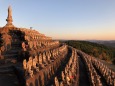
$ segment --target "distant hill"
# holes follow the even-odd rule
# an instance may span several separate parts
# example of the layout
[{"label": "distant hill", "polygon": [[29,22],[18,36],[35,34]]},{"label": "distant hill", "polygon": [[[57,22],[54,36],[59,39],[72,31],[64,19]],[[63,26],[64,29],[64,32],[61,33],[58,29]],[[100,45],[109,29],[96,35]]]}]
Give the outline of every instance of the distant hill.
[{"label": "distant hill", "polygon": [[101,41],[89,41],[92,42],[105,45],[106,46],[114,47],[115,49],[115,40],[111,41],[103,41],[99,40]]},{"label": "distant hill", "polygon": [[86,53],[88,54],[96,57],[106,61],[113,62],[114,64],[115,60],[115,48],[110,47],[103,45],[99,43],[97,44],[98,43],[94,43],[86,41],[65,41],[65,43],[77,49],[81,50]]}]

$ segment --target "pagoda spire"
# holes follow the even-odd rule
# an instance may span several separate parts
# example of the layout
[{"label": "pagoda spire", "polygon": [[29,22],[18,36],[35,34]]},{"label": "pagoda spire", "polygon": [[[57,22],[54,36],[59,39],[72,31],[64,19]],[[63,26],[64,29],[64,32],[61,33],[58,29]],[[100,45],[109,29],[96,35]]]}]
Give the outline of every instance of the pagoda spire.
[{"label": "pagoda spire", "polygon": [[12,9],[10,5],[8,8],[8,15],[7,20],[6,18],[7,23],[5,27],[12,27],[15,26],[11,23],[13,22],[12,15]]}]

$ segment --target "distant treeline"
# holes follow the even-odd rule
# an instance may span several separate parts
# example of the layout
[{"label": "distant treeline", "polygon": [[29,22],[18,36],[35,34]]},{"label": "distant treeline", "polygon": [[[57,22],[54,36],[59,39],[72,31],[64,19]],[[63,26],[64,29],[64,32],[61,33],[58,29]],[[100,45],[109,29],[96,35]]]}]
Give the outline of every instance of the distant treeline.
[{"label": "distant treeline", "polygon": [[104,46],[106,45],[98,44],[86,41],[65,41],[65,43],[77,49],[81,50],[86,53],[93,56],[101,59],[104,60],[113,62],[115,65],[115,48]]}]

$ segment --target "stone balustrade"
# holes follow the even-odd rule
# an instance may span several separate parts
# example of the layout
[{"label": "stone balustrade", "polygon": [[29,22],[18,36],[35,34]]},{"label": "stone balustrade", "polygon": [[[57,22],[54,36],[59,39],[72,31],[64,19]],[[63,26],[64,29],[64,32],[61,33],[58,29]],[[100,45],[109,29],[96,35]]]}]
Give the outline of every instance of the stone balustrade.
[{"label": "stone balustrade", "polygon": [[[23,62],[23,69],[25,70],[26,80],[26,84],[27,86],[31,86],[32,83],[34,86],[43,86],[47,84],[48,83],[47,81],[51,79],[51,78],[57,70],[59,66],[60,66],[62,62],[65,58],[67,53],[67,47],[68,46],[64,45],[62,46],[57,49],[53,50],[54,52],[49,51],[38,54],[40,55],[38,56],[33,57],[35,58],[29,57],[29,59],[27,62],[26,58]],[[53,58],[52,55],[54,54],[51,54],[57,52],[59,52],[55,54]],[[49,58],[47,56],[48,54]],[[52,57],[53,59],[50,58]]]},{"label": "stone balustrade", "polygon": [[25,35],[25,40],[29,41],[33,41],[37,40],[35,41],[40,40],[48,40],[46,41],[51,40],[53,39],[51,37],[47,37],[43,34],[42,34],[35,30],[23,28],[19,28],[19,30],[23,32]]},{"label": "stone balustrade", "polygon": [[[26,68],[25,65],[24,64],[27,64],[26,65],[27,65],[29,61],[31,64],[30,64],[32,67],[32,62],[34,62],[32,60],[36,61],[37,64],[35,65],[39,64],[39,68],[40,66],[41,68],[47,65],[49,65],[47,64],[55,60],[58,55],[64,53],[66,51],[67,47],[68,46],[64,45],[60,47],[55,49],[51,50],[41,53],[40,53],[37,55],[33,57],[29,57],[29,59],[27,63],[25,58],[23,62],[24,63],[23,65],[24,65],[24,66],[24,70]],[[52,51],[53,51],[53,52],[52,53]],[[34,59],[33,60],[33,58],[34,58]],[[30,67],[30,69],[31,69],[31,68]],[[28,69],[27,68],[27,70],[28,70]]]},{"label": "stone balustrade", "polygon": [[[99,60],[96,58],[86,54],[83,52],[78,50],[79,54],[81,54],[88,68],[87,67],[89,74],[90,72],[90,77],[92,81],[93,86],[96,86],[94,85],[98,86],[102,86],[102,84],[100,80],[101,76],[99,76],[96,72],[94,67],[97,67],[95,68],[99,71],[106,81],[106,83],[110,86],[114,86],[115,82],[115,72],[109,68]],[[93,80],[95,79],[98,80],[98,84],[97,81]]]},{"label": "stone balustrade", "polygon": [[91,57],[92,62],[100,72],[103,76],[108,84],[108,85],[113,86],[115,83],[115,72],[109,68],[101,62],[93,57]]},{"label": "stone balustrade", "polygon": [[93,86],[102,86],[102,81],[101,83],[100,77],[97,73],[94,67],[93,66],[92,61],[91,63],[91,59],[88,55],[81,51],[78,51],[78,52],[81,56],[85,63],[87,70],[88,74],[89,72],[89,76],[90,84]]},{"label": "stone balustrade", "polygon": [[[26,43],[24,42],[22,42],[22,45],[26,45],[25,46],[24,51],[25,49],[25,48],[31,50],[35,49],[33,50],[41,48],[54,47],[52,46],[56,47],[54,46],[59,46],[59,41],[30,41]],[[25,43],[26,44],[24,44],[24,43]],[[22,46],[22,48],[23,48],[23,47]]]},{"label": "stone balustrade", "polygon": [[51,86],[75,86],[73,85],[78,86],[79,78],[79,71],[78,58],[76,53],[76,49],[72,48],[70,49],[72,49],[72,53],[71,57],[70,57],[68,62],[63,70],[62,70],[60,75],[56,76],[55,76],[54,80],[54,84]]}]

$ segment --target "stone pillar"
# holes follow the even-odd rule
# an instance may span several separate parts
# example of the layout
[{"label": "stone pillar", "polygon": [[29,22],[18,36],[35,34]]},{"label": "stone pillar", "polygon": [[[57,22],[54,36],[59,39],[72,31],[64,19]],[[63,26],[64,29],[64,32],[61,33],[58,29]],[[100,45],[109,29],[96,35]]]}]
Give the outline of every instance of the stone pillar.
[{"label": "stone pillar", "polygon": [[13,20],[12,17],[12,10],[10,5],[8,8],[8,15],[7,20],[6,18],[7,24],[6,23],[5,27],[14,27],[13,23],[12,25]]}]

